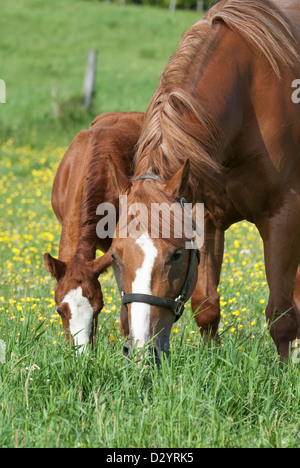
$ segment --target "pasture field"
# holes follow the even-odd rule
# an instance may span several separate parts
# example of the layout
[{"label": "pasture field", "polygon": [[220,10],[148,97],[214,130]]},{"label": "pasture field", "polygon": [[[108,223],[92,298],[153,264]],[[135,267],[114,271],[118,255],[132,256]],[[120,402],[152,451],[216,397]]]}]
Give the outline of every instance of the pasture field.
[{"label": "pasture field", "polygon": [[[99,45],[100,67],[94,113],[112,110],[145,110],[164,64],[176,46],[182,31],[198,19],[195,13],[177,12],[172,15],[167,11],[148,8],[123,7],[78,0],[53,0],[49,2],[34,0],[18,0],[18,8],[5,0],[1,6],[9,20],[1,26],[1,55],[5,58],[1,78],[7,81],[7,104],[0,104],[0,348],[5,343],[5,356],[0,352],[0,423],[0,447],[144,447],[155,448],[242,447],[299,447],[300,393],[300,363],[281,364],[265,324],[264,311],[268,293],[264,271],[261,241],[254,227],[245,221],[233,226],[228,232],[220,288],[222,315],[220,327],[221,344],[201,342],[189,306],[172,331],[170,352],[160,368],[150,367],[142,372],[135,362],[126,362],[121,354],[123,341],[117,322],[120,301],[111,270],[101,279],[106,305],[99,317],[98,340],[94,351],[78,357],[66,344],[54,301],[54,282],[44,270],[42,257],[45,251],[57,256],[60,228],[51,209],[50,197],[53,178],[66,147],[78,129],[87,127],[92,117],[74,106],[74,98],[80,89],[86,49]],[[61,117],[52,117],[51,85],[56,86],[61,110]]]}]

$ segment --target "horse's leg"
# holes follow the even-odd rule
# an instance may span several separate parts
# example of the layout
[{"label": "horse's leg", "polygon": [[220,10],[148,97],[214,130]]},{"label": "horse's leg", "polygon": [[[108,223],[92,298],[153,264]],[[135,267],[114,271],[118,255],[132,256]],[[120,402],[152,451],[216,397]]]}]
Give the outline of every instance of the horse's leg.
[{"label": "horse's leg", "polygon": [[198,269],[198,281],[191,300],[193,313],[194,313],[196,322],[200,329],[201,335],[207,336],[212,339],[217,335],[220,318],[220,297],[217,290],[219,282],[224,250],[224,232],[217,229],[206,212],[204,223],[204,230],[205,236],[204,241],[204,245],[201,251],[200,263]]},{"label": "horse's leg", "polygon": [[[300,202],[296,200],[298,197],[289,193],[283,206],[280,211],[271,218],[266,218],[257,225],[264,243],[264,250],[266,274],[270,292],[268,304],[266,310],[266,317],[270,330],[270,334],[276,345],[279,354],[283,357],[288,356],[290,343],[297,338],[299,330],[299,311],[294,300],[294,294],[297,271],[300,258],[300,244],[299,240],[300,232]],[[298,285],[295,294],[297,303]]]}]

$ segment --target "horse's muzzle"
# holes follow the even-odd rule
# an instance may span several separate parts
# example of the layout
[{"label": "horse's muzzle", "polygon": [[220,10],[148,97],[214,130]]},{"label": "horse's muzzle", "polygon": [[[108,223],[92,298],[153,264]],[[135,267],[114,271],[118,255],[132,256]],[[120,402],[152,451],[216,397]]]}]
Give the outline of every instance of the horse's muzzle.
[{"label": "horse's muzzle", "polygon": [[[154,361],[157,366],[160,366],[161,362],[161,352],[159,348],[155,345],[151,345],[147,347],[147,358],[142,350],[139,354],[138,349],[135,354],[136,354],[138,360],[141,361],[146,357],[147,361],[148,361],[147,364],[150,364],[151,360],[151,357],[153,357]],[[123,354],[126,359],[131,359],[133,356],[132,348],[130,343],[128,341],[123,347]]]}]

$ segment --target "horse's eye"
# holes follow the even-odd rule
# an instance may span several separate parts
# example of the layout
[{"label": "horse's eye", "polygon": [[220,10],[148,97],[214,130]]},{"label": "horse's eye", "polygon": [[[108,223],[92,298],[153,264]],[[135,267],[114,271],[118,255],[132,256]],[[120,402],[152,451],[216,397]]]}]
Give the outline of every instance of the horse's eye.
[{"label": "horse's eye", "polygon": [[170,258],[170,262],[175,262],[179,261],[182,257],[183,253],[181,250],[177,250],[174,252],[173,253]]},{"label": "horse's eye", "polygon": [[65,317],[65,315],[63,311],[61,309],[57,308],[57,312],[60,317],[63,318]]}]

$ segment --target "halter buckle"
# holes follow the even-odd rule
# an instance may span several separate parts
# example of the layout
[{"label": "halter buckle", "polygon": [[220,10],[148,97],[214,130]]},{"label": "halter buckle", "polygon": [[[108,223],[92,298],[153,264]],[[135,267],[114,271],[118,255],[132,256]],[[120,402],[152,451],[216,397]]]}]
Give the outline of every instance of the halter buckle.
[{"label": "halter buckle", "polygon": [[180,295],[175,299],[176,305],[176,306],[173,310],[177,320],[181,317],[184,311],[185,304],[184,300],[183,300],[181,295]]}]

